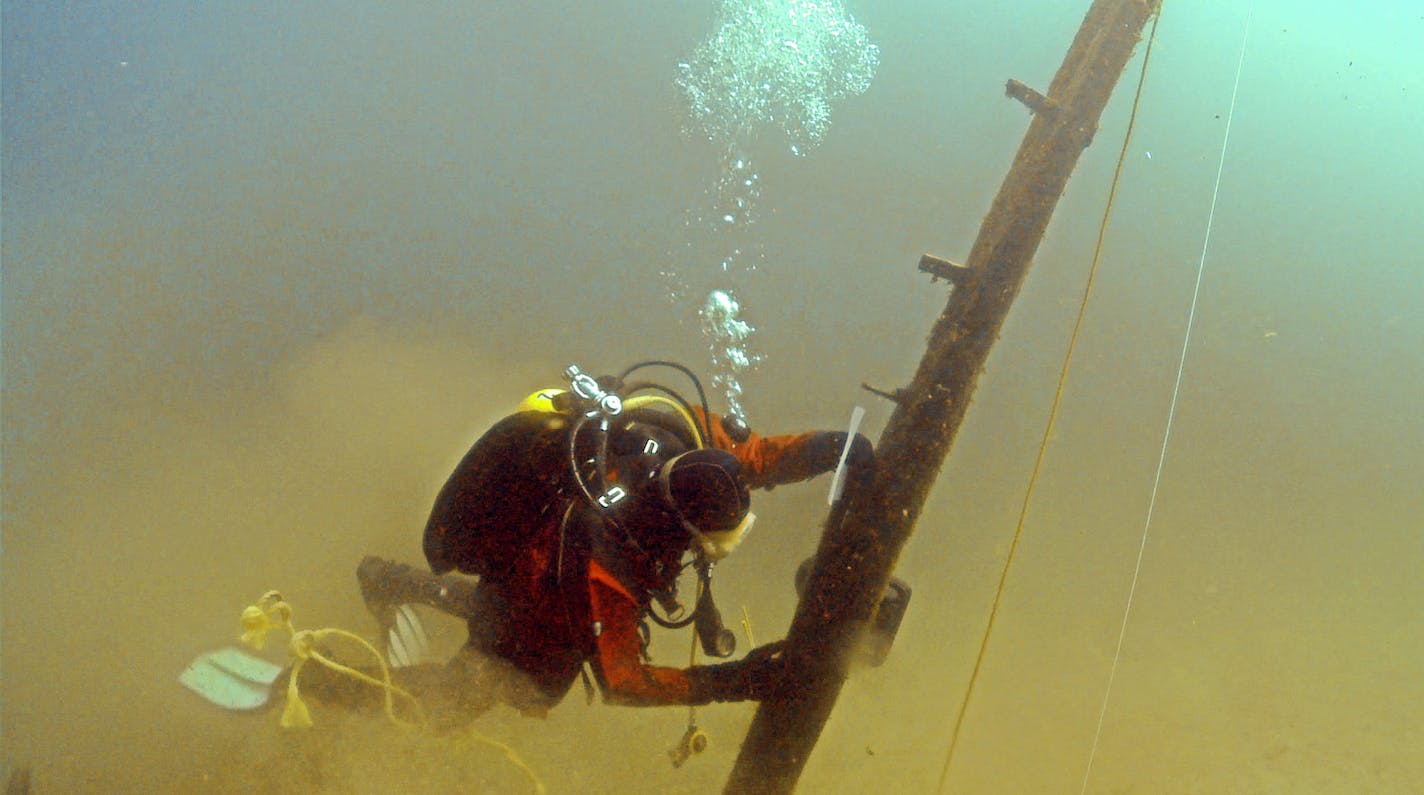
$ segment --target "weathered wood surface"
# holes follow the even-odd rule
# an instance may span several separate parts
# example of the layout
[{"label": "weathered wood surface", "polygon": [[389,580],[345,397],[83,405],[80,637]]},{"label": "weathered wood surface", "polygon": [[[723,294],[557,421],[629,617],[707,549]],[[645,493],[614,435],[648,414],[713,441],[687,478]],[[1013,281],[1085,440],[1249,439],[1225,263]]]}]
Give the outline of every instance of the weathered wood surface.
[{"label": "weathered wood surface", "polygon": [[1056,205],[1082,152],[1091,143],[1103,110],[1159,0],[1095,0],[1045,96],[1011,80],[1005,92],[1027,105],[1034,116],[1012,165],[982,225],[964,268],[955,268],[951,296],[930,335],[926,351],[909,386],[895,392],[897,405],[878,443],[875,473],[866,485],[849,493],[827,519],[815,566],[790,628],[785,656],[790,686],[760,705],[724,791],[729,794],[792,792],[844,683],[848,656],[875,610],[953,442],[990,349],[1023,282]]}]

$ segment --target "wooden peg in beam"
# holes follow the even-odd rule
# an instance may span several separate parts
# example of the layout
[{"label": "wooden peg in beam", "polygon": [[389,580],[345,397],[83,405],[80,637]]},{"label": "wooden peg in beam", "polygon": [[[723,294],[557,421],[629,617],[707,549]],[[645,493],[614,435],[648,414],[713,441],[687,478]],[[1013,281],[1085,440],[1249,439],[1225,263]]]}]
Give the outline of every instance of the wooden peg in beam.
[{"label": "wooden peg in beam", "polygon": [[1036,114],[1040,114],[1050,111],[1056,110],[1057,106],[1051,99],[1025,84],[1015,79],[1010,79],[1006,82],[1005,91],[1006,95],[1019,101]]},{"label": "wooden peg in beam", "polygon": [[930,274],[933,281],[944,279],[957,287],[972,279],[973,271],[967,266],[928,254],[923,254],[919,262],[919,270]]}]

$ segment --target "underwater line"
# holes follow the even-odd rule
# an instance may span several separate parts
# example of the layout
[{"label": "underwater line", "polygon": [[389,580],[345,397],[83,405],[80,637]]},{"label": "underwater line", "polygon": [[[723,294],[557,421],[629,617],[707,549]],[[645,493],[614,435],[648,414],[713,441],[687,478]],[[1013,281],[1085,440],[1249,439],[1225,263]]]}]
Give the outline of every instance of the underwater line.
[{"label": "underwater line", "polygon": [[1199,302],[1199,298],[1224,168],[1224,164],[1233,120],[1248,41],[1254,3],[1252,2],[1247,12],[1238,62],[1205,231],[1195,283],[1159,455],[1135,565],[1114,654],[1080,793],[1086,793],[1102,732],[1111,692],[1119,666],[1127,628],[1142,567],[1146,545],[1158,495],[1180,392],[1186,359]]},{"label": "underwater line", "polygon": [[1160,14],[1158,10],[1148,39],[1129,117],[1104,209],[1096,243],[1075,322],[1069,338],[1045,428],[1026,488],[1014,534],[1007,552],[971,674],[956,716],[936,792],[943,792],[958,744],[968,707],[976,688],[1006,589],[1008,577],[1024,532],[1027,517],[1056,424],[1077,343],[1080,338],[1105,243],[1106,235],[1137,119]]}]

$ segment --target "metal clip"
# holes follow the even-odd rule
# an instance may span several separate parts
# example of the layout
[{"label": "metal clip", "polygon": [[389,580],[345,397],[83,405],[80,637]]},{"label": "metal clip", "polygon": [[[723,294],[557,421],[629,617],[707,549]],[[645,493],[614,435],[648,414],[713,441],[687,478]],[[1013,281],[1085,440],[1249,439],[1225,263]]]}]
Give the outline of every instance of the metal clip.
[{"label": "metal clip", "polygon": [[604,390],[595,378],[582,370],[576,365],[570,364],[565,371],[565,377],[569,379],[572,391],[581,398],[594,404],[596,408],[589,416],[601,416],[606,419],[616,416],[622,412],[622,401],[618,395]]},{"label": "metal clip", "polygon": [[597,501],[600,506],[605,509],[611,508],[615,504],[619,502],[627,496],[627,492],[620,486],[615,485],[606,492],[598,497]]},{"label": "metal clip", "polygon": [[708,737],[704,732],[694,725],[690,724],[676,747],[668,751],[674,768],[681,767],[691,756],[702,753],[708,745]]}]

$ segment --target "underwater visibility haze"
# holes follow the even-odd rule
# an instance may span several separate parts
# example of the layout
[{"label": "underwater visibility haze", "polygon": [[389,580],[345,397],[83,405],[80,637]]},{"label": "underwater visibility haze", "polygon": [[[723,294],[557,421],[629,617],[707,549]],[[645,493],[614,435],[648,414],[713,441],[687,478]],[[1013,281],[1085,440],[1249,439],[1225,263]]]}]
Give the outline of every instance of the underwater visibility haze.
[{"label": "underwater visibility haze", "polygon": [[[239,611],[270,588],[283,592],[299,625],[375,633],[353,576],[364,554],[421,563],[420,534],[437,489],[473,440],[536,388],[559,385],[568,363],[602,374],[648,358],[679,360],[704,375],[714,405],[767,434],[840,427],[858,404],[874,441],[892,406],[859,385],[890,391],[908,382],[947,293],[915,268],[924,252],[962,262],[1031,118],[1003,89],[1009,77],[1045,91],[1090,2],[754,0],[663,3],[37,3],[0,6],[0,386],[4,387],[0,557],[0,776],[28,766],[34,792],[528,792],[530,784],[499,748],[314,708],[312,730],[282,731],[275,714],[233,715],[193,697],[175,679],[194,656],[237,641]],[[1012,538],[1095,245],[1142,60],[1140,45],[1063,197],[897,572],[915,593],[887,662],[852,674],[800,781],[800,792],[1409,793],[1424,791],[1424,261],[1424,12],[1413,2],[1166,1],[1072,373],[951,766],[945,755]],[[748,703],[698,708],[708,749],[675,768],[667,756],[687,728],[687,710],[586,705],[579,687],[543,721],[498,708],[475,725],[526,761],[549,792],[720,792],[754,711]],[[722,611],[764,642],[783,636],[795,607],[794,568],[816,549],[829,477],[755,495],[756,530],[716,572]],[[660,664],[683,664],[687,634],[657,631],[650,650]],[[443,651],[461,642],[462,625],[430,619]]]}]

